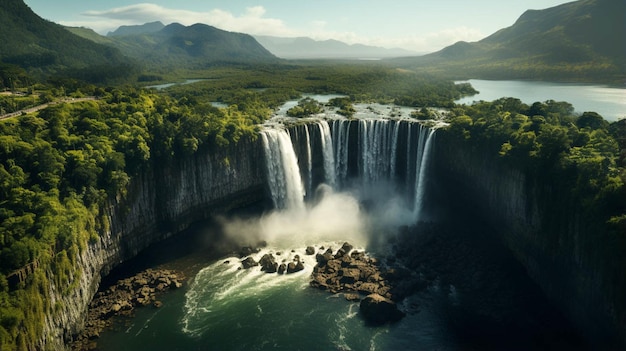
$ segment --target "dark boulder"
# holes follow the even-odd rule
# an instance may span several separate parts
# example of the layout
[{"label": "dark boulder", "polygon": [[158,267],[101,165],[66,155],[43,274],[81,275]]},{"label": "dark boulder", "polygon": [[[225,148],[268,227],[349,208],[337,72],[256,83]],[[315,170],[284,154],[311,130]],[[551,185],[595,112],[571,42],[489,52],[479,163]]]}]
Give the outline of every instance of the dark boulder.
[{"label": "dark boulder", "polygon": [[340,258],[349,253],[353,248],[354,247],[350,244],[346,242],[342,245],[342,246],[337,252],[334,257],[336,258]]},{"label": "dark boulder", "polygon": [[266,272],[267,273],[276,273],[278,269],[278,264],[272,254],[267,254],[263,255],[259,262],[260,267],[261,265],[261,270]]},{"label": "dark boulder", "polygon": [[315,248],[311,246],[307,246],[306,250],[305,251],[306,255],[311,255],[315,254]]},{"label": "dark boulder", "polygon": [[327,262],[333,259],[333,257],[332,250],[328,249],[324,254],[318,254],[316,255],[316,259],[318,263],[319,266],[323,266],[326,265]]},{"label": "dark boulder", "polygon": [[248,269],[252,267],[260,265],[259,264],[259,263],[255,261],[252,257],[248,257],[242,261],[242,265],[244,269]]},{"label": "dark boulder", "polygon": [[366,322],[372,325],[380,325],[397,322],[403,318],[406,315],[396,307],[398,306],[392,301],[378,294],[370,294],[360,302],[360,312]]},{"label": "dark boulder", "polygon": [[239,256],[241,257],[245,257],[250,255],[254,253],[255,253],[255,251],[252,247],[246,246],[247,247],[242,247],[239,252]]},{"label": "dark boulder", "polygon": [[286,265],[283,263],[278,266],[278,271],[277,269],[278,274],[284,274],[286,270]]},{"label": "dark boulder", "polygon": [[287,265],[287,269],[286,272],[289,273],[293,273],[304,270],[304,265],[302,261],[301,260],[299,255],[295,255],[293,262],[291,262]]}]

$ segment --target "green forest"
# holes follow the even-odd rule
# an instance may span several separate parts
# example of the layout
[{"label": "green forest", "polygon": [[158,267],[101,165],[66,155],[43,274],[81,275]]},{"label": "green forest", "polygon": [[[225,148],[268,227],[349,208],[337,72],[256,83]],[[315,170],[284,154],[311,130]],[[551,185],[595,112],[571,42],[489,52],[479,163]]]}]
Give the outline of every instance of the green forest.
[{"label": "green forest", "polygon": [[600,217],[610,231],[616,235],[626,233],[626,128],[626,119],[610,123],[594,112],[586,112],[575,116],[572,104],[550,100],[527,105],[515,98],[503,98],[492,102],[481,102],[468,106],[459,106],[451,110],[449,131],[460,141],[486,152],[497,161],[522,170],[545,182],[553,182],[571,193],[593,217]]},{"label": "green forest", "polygon": [[[496,160],[538,175],[555,179],[582,201],[590,216],[598,219],[625,250],[626,243],[621,237],[626,229],[626,120],[609,123],[593,111],[576,116],[570,103],[549,101],[525,105],[514,97],[462,107],[452,101],[475,91],[471,86],[375,65],[301,65],[277,65],[225,67],[204,71],[201,79],[193,84],[182,84],[163,90],[134,87],[95,87],[72,79],[27,87],[21,96],[3,96],[2,101],[5,111],[45,101],[60,102],[34,114],[25,114],[0,121],[0,345],[3,350],[24,350],[41,337],[45,315],[59,311],[63,306],[51,305],[48,291],[50,284],[69,292],[80,273],[75,267],[77,255],[107,227],[102,210],[108,199],[124,195],[133,177],[152,165],[191,155],[200,150],[214,150],[243,139],[254,139],[259,125],[287,100],[298,99],[305,93],[331,93],[346,96],[330,101],[348,117],[353,111],[352,104],[358,102],[376,102],[416,107],[415,118],[428,118],[427,107],[444,107],[448,109],[449,133],[469,147],[483,147]],[[325,107],[304,98],[291,113],[296,117],[318,112]],[[94,100],[69,103],[59,98],[93,96]],[[228,107],[216,108],[210,102],[219,102]]]}]

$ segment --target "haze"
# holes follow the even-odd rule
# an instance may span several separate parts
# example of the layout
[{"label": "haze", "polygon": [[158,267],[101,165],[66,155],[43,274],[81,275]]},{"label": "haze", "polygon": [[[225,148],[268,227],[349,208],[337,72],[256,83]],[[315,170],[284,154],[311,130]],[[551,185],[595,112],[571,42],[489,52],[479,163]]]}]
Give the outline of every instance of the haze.
[{"label": "haze", "polygon": [[477,0],[472,2],[457,0],[388,1],[376,0],[358,1],[354,0],[342,1],[321,0],[313,2],[279,0],[269,1],[209,1],[181,0],[174,2],[162,0],[141,3],[135,0],[83,1],[71,0],[25,0],[26,4],[45,19],[67,26],[88,27],[103,35],[122,25],[135,25],[159,20],[165,24],[176,22],[186,25],[205,23],[225,30],[257,35],[268,35],[282,37],[293,37],[304,36],[319,40],[335,39],[351,44],[357,43],[388,48],[401,48],[421,53],[432,52],[459,41],[477,41],[502,28],[510,26],[526,9],[543,9],[567,2],[562,0],[531,0],[515,2],[505,2],[493,0]]}]

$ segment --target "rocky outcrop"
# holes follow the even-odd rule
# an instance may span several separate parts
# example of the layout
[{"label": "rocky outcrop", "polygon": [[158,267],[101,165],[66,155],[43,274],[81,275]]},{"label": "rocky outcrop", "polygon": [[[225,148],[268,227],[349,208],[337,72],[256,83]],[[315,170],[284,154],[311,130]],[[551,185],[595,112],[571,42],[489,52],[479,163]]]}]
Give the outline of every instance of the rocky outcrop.
[{"label": "rocky outcrop", "polygon": [[405,314],[398,309],[396,304],[391,300],[377,294],[371,294],[360,301],[360,312],[368,324],[375,325],[379,325],[396,322],[403,318]]},{"label": "rocky outcrop", "polygon": [[[316,255],[317,262],[311,277],[310,286],[333,293],[343,293],[347,301],[360,301],[360,312],[368,324],[375,325],[397,322],[404,317],[404,313],[398,310],[395,301],[400,301],[410,293],[417,291],[416,286],[417,277],[412,276],[410,272],[398,267],[381,268],[380,262],[375,258],[367,256],[365,252],[354,250],[352,245],[345,242],[335,254],[330,248],[323,252]],[[359,295],[367,295],[362,301]],[[405,288],[410,287],[410,291]]]},{"label": "rocky outcrop", "polygon": [[611,248],[611,239],[600,229],[605,226],[583,213],[577,199],[571,197],[558,183],[539,178],[513,165],[505,165],[476,145],[469,147],[449,136],[442,130],[436,140],[433,172],[440,183],[438,195],[451,208],[461,211],[468,211],[486,221],[498,231],[502,240],[524,266],[533,280],[538,284],[550,299],[564,311],[593,344],[601,348],[610,348],[616,345],[626,346],[626,305],[623,301],[626,283],[622,272],[617,271],[620,253]]},{"label": "rocky outcrop", "polygon": [[121,280],[104,291],[98,292],[89,305],[85,328],[70,345],[72,350],[86,350],[95,349],[95,341],[104,329],[112,325],[112,317],[120,315],[127,316],[133,315],[135,307],[152,305],[158,309],[163,304],[157,300],[158,295],[170,289],[176,289],[182,286],[184,278],[180,273],[169,270],[155,270],[149,269],[132,277]]},{"label": "rocky outcrop", "polygon": [[[304,270],[304,262],[301,260],[299,255],[295,255],[292,261],[287,263],[278,263],[275,256],[271,253],[267,253],[260,258],[258,262],[254,260],[254,258],[250,256],[241,260],[242,268],[245,269],[249,269],[256,266],[260,266],[260,270],[266,273],[291,274]],[[281,255],[278,251],[277,255]]]},{"label": "rocky outcrop", "polygon": [[46,317],[40,348],[61,350],[84,328],[87,306],[98,289],[101,278],[109,273],[112,268],[131,258],[148,246],[180,232],[191,224],[217,213],[266,200],[264,162],[260,141],[243,141],[219,150],[201,151],[193,156],[154,165],[133,178],[126,196],[111,200],[107,208],[103,209],[104,225],[98,241],[89,244],[77,258],[77,274],[69,280],[76,280],[75,288],[67,292],[67,287],[57,287],[51,284],[49,293],[51,305],[61,307]]},{"label": "rocky outcrop", "polygon": [[332,293],[358,293],[366,295],[375,293],[389,299],[393,298],[390,283],[381,271],[379,261],[374,258],[368,257],[364,252],[353,250],[353,246],[348,243],[344,243],[342,247],[335,253],[329,248],[323,253],[318,253],[316,256],[317,264],[314,268],[310,284],[313,287],[328,291]]}]

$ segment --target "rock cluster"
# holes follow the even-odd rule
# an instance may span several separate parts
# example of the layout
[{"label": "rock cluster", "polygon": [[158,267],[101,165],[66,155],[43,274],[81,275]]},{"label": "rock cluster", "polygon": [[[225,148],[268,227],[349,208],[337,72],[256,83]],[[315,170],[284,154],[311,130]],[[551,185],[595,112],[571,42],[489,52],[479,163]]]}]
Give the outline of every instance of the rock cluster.
[{"label": "rock cluster", "polygon": [[334,253],[329,247],[325,252],[316,254],[317,263],[312,274],[311,286],[334,293],[345,292],[345,298],[350,301],[360,301],[359,294],[368,296],[360,304],[360,310],[364,318],[371,324],[381,324],[398,321],[405,314],[398,310],[394,300],[394,289],[389,281],[398,277],[398,270],[392,269],[381,271],[379,260],[367,256],[364,252],[353,250],[353,246],[348,243],[344,243],[341,248]]},{"label": "rock cluster", "polygon": [[363,252],[356,251],[352,251],[352,246],[348,243],[344,243],[342,247],[335,253],[329,248],[323,253],[318,253],[316,256],[317,264],[313,271],[310,285],[333,293],[346,292],[358,293],[366,295],[376,293],[389,299],[392,299],[391,287],[388,281],[384,277],[379,268],[379,263],[377,259],[369,257]]},{"label": "rock cluster", "polygon": [[[248,269],[255,266],[260,266],[262,271],[268,273],[289,274],[304,270],[304,262],[300,259],[299,255],[295,255],[292,261],[288,263],[284,261],[279,264],[273,254],[269,253],[268,254],[264,254],[258,262],[251,257],[247,257],[241,261],[243,269]],[[277,253],[278,256],[281,253]]]},{"label": "rock cluster", "polygon": [[121,280],[104,291],[98,292],[94,297],[89,306],[85,328],[81,334],[77,336],[71,344],[72,350],[87,350],[96,348],[96,340],[99,336],[101,331],[112,325],[111,317],[116,316],[131,316],[135,307],[151,305],[155,307],[161,307],[162,303],[157,300],[158,293],[181,287],[185,278],[180,273],[170,270],[159,270],[149,269],[132,277]]}]

